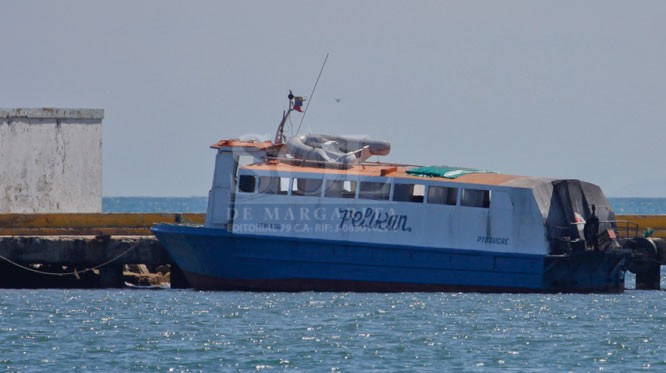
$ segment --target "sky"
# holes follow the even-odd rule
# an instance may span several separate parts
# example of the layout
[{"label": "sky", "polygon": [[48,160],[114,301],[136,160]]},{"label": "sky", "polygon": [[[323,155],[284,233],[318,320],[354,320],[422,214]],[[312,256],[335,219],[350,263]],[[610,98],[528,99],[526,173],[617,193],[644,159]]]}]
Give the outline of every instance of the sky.
[{"label": "sky", "polygon": [[[103,196],[206,196],[211,186],[215,151],[208,147],[221,139],[253,135],[272,138],[286,106],[289,89],[310,99],[301,132],[368,136],[392,142],[392,152],[382,160],[408,164],[470,166],[509,174],[581,179],[600,185],[609,197],[666,197],[666,168],[663,163],[666,140],[666,1],[128,1],[6,1],[2,2],[0,77],[0,107],[102,108],[106,111],[103,123]],[[327,53],[329,57],[313,96],[312,90]],[[296,112],[292,120],[295,127],[301,119]]]}]

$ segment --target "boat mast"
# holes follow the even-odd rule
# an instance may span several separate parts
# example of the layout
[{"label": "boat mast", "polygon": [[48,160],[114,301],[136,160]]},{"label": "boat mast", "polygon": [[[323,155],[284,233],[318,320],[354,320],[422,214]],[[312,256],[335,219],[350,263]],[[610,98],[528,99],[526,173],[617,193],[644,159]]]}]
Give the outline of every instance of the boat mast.
[{"label": "boat mast", "polygon": [[289,99],[289,108],[287,111],[283,111],[283,117],[277,129],[274,141],[274,144],[279,145],[283,144],[285,139],[284,132],[284,126],[290,114],[293,109],[293,102],[294,96],[290,90]]}]

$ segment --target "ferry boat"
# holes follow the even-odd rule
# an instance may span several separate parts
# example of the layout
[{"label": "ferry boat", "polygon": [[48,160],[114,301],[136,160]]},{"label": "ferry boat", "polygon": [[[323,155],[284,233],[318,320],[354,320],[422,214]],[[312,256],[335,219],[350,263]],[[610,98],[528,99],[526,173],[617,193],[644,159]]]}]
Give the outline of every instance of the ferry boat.
[{"label": "ferry boat", "polygon": [[285,122],[293,110],[301,108],[298,99],[290,94],[290,105],[283,115],[274,141],[223,140],[211,146],[217,154],[205,225],[157,224],[151,229],[196,290],[283,291],[349,291],[372,292],[433,291],[522,292],[623,292],[626,250],[622,249],[616,237],[615,215],[599,186],[581,181],[510,175],[476,169],[442,166],[418,166],[368,161],[369,157],[388,155],[391,145],[385,141],[324,135],[302,135],[286,139],[283,134]]}]

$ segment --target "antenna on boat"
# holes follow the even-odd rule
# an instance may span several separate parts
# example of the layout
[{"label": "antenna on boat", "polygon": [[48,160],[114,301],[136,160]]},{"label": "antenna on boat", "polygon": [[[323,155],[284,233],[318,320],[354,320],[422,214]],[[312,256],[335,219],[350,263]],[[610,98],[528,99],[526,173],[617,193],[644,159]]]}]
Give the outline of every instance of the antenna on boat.
[{"label": "antenna on boat", "polygon": [[299,96],[294,96],[290,89],[288,97],[289,99],[289,109],[283,112],[283,117],[279,125],[275,135],[274,144],[278,145],[283,144],[285,139],[284,132],[284,126],[290,114],[294,110],[296,110],[303,113],[296,134],[300,131],[301,126],[308,110],[309,105],[316,89],[319,80],[322,74],[329,55],[329,53],[327,53],[315,83],[306,107],[303,112],[301,109],[302,104],[305,99]]},{"label": "antenna on boat", "polygon": [[308,101],[304,112],[298,127],[296,134],[298,134],[300,130],[302,124],[308,111],[309,106],[311,102],[315,91],[319,80],[322,74],[328,58],[329,57],[329,53],[327,53],[319,73]]}]

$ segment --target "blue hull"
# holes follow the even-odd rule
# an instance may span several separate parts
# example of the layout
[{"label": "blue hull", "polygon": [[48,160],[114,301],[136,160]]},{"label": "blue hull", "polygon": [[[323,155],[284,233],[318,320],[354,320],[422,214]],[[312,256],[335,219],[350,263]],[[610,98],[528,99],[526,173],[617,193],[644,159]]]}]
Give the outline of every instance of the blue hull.
[{"label": "blue hull", "polygon": [[194,288],[204,290],[289,291],[356,291],[375,292],[430,291],[531,292],[622,292],[624,288],[624,256],[619,254],[594,252],[568,256],[545,256],[403,246],[378,245],[367,243],[243,235],[234,235],[225,230],[158,223],[152,230]]}]

